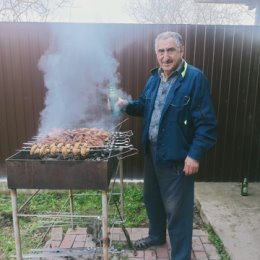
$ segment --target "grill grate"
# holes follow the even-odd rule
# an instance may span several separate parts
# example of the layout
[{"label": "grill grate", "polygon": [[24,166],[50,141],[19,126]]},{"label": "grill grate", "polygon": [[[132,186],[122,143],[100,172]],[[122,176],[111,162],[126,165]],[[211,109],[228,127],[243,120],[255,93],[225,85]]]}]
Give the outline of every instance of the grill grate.
[{"label": "grill grate", "polygon": [[86,156],[76,155],[69,153],[65,156],[60,152],[54,155],[49,154],[41,156],[39,155],[34,155],[30,154],[31,146],[38,142],[36,141],[41,139],[41,136],[37,136],[33,137],[31,141],[23,143],[22,149],[18,150],[21,152],[25,152],[28,153],[28,159],[57,160],[86,160],[84,159],[93,160],[101,160],[120,155],[124,158],[135,154],[139,151],[131,145],[131,138],[133,135],[132,129],[128,131],[111,132],[109,138],[103,146],[89,146],[89,151]]}]

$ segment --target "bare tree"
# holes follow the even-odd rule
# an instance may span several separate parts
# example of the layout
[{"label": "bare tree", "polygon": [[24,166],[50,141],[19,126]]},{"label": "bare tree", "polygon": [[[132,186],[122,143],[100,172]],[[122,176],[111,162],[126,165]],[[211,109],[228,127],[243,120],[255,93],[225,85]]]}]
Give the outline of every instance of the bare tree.
[{"label": "bare tree", "polygon": [[185,24],[189,23],[204,24],[254,24],[254,11],[249,11],[246,5],[222,4],[213,4],[197,3],[193,0],[130,0],[126,5],[126,9],[129,14],[135,18],[137,22],[142,23],[172,23],[179,24],[183,23]]},{"label": "bare tree", "polygon": [[186,6],[190,0],[180,0],[174,1],[168,0],[164,1],[152,0],[133,0],[127,3],[127,9],[129,14],[133,16],[139,23],[179,23],[184,21],[185,17],[183,12]]},{"label": "bare tree", "polygon": [[3,21],[12,21],[12,22],[16,21],[20,22],[21,21],[32,21],[36,18],[38,22],[39,21],[46,21],[49,15],[57,9],[65,6],[73,0],[0,0],[0,20]]}]

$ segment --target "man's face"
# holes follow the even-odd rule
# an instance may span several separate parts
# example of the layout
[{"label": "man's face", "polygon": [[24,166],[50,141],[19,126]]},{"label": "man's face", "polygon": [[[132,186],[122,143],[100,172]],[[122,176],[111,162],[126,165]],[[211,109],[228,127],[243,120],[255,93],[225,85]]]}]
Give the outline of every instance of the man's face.
[{"label": "man's face", "polygon": [[176,70],[182,59],[184,52],[184,48],[182,47],[178,47],[174,38],[168,38],[166,39],[162,39],[158,41],[156,53],[158,62],[163,71],[165,76],[168,77],[172,71]]}]

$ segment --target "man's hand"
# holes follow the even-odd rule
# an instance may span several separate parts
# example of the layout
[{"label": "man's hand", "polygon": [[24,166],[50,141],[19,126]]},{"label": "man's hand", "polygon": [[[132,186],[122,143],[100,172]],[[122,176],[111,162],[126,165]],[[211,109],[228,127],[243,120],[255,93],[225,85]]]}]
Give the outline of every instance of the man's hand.
[{"label": "man's hand", "polygon": [[[114,105],[116,108],[121,109],[125,108],[128,104],[128,100],[124,99],[123,99],[120,97],[118,97]],[[108,97],[107,102],[107,108],[110,112],[112,110],[112,106],[111,101]]]},{"label": "man's hand", "polygon": [[184,162],[184,168],[183,170],[186,176],[194,174],[198,172],[199,168],[199,162],[195,160],[188,156],[187,156]]},{"label": "man's hand", "polygon": [[122,99],[124,98],[119,97],[116,103],[117,106],[121,109],[125,108],[128,104],[128,100],[126,99]]}]

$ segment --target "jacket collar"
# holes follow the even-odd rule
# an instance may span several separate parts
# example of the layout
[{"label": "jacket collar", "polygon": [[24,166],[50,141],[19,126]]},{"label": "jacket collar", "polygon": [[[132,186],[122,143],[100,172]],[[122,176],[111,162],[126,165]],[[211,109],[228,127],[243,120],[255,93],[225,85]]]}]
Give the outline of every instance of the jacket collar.
[{"label": "jacket collar", "polygon": [[[188,64],[185,60],[184,61],[183,59],[184,63],[181,74],[182,78],[183,80],[186,75]],[[155,68],[150,71],[152,73],[150,74],[156,75],[156,73],[158,77],[159,73],[159,69],[161,69],[157,67]]]},{"label": "jacket collar", "polygon": [[188,65],[188,63],[184,60],[183,72],[182,70],[181,74],[182,78],[184,78],[186,74]]}]

